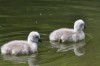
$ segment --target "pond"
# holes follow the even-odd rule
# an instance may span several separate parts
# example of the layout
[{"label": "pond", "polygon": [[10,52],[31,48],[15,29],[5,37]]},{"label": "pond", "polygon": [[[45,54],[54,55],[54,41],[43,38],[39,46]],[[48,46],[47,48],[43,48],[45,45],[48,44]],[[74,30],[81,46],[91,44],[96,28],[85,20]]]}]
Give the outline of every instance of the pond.
[{"label": "pond", "polygon": [[[5,43],[12,40],[27,40],[27,35],[28,37],[29,32],[33,31],[37,31],[40,33],[42,41],[43,41],[41,45],[39,42],[38,47],[38,53],[34,55],[28,56],[4,56],[0,55],[0,66],[99,66],[100,64],[100,1],[98,0],[0,0],[0,46],[1,46]],[[56,29],[65,27],[72,28],[74,23],[77,19],[82,19],[85,21],[86,27],[84,30],[85,34],[86,32],[86,37],[85,41],[77,43],[68,44],[64,44],[60,45],[55,43],[50,43],[49,38],[49,33]]]}]

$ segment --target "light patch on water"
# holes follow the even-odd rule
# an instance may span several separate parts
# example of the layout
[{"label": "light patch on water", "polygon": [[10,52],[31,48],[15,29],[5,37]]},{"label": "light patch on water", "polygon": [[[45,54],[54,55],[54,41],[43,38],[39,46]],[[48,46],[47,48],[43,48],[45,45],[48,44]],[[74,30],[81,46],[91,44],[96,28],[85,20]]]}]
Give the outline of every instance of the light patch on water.
[{"label": "light patch on water", "polygon": [[42,14],[43,13],[40,13],[40,17]]},{"label": "light patch on water", "polygon": [[35,23],[37,24],[38,22],[36,19]]},{"label": "light patch on water", "polygon": [[41,33],[40,35],[48,36],[48,34],[45,34]]}]

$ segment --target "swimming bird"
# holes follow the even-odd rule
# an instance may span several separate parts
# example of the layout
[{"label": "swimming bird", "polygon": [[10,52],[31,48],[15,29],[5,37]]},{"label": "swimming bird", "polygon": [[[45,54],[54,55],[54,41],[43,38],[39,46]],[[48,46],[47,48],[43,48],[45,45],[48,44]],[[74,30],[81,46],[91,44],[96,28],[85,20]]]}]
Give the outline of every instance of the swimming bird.
[{"label": "swimming bird", "polygon": [[34,31],[30,32],[30,34],[28,36],[28,37],[27,41],[23,40],[14,40],[4,44],[5,45],[1,46],[1,54],[5,55],[6,54],[15,55],[19,55],[28,54],[35,53],[37,50],[37,42],[41,41],[40,40],[40,36],[38,32]]},{"label": "swimming bird", "polygon": [[75,21],[74,25],[74,29],[66,28],[62,28],[55,30],[54,31],[50,33],[49,38],[51,41],[55,41],[66,42],[66,41],[71,42],[76,42],[85,38],[85,33],[83,31],[85,24],[83,20],[82,19],[78,19],[80,20]]}]

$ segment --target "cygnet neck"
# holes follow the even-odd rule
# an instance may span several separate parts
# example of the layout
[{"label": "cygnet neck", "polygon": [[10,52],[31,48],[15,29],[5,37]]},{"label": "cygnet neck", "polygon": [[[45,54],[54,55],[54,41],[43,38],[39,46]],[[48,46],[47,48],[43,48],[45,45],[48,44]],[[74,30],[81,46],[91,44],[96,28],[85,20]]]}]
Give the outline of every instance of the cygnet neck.
[{"label": "cygnet neck", "polygon": [[74,28],[74,31],[80,33],[82,33],[84,31],[81,29]]},{"label": "cygnet neck", "polygon": [[36,42],[28,37],[28,39],[27,40],[29,44],[33,44],[36,43]]},{"label": "cygnet neck", "polygon": [[74,28],[75,33],[76,32],[80,32],[79,33],[83,32],[83,27],[80,27],[80,25],[76,25],[75,23]]}]

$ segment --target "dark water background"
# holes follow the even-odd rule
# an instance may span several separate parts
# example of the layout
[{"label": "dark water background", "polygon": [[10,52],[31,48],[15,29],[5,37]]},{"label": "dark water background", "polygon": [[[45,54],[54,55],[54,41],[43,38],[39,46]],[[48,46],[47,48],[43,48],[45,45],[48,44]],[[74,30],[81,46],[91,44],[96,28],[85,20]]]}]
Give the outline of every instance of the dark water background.
[{"label": "dark water background", "polygon": [[[43,44],[41,45],[42,44],[37,45],[39,46],[37,55],[34,59],[34,56],[30,57],[32,56],[13,57],[9,57],[9,56],[4,57],[0,55],[0,66],[100,66],[100,1],[98,0],[0,0],[0,46],[9,41],[14,40],[19,40],[24,39],[22,40],[27,40],[28,33],[31,31],[38,31],[41,35],[42,41],[43,39]],[[55,29],[66,27],[73,28],[74,21],[78,19],[82,19],[85,21],[86,25],[85,32],[87,36],[86,38],[85,47],[84,45],[85,54],[81,56],[77,56],[72,50],[64,52],[57,52],[57,49],[53,48],[51,48],[51,44],[50,44],[48,36],[49,36],[49,33]],[[73,45],[72,43],[71,45]]]}]

